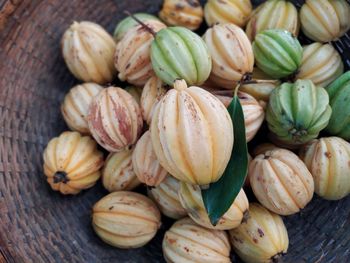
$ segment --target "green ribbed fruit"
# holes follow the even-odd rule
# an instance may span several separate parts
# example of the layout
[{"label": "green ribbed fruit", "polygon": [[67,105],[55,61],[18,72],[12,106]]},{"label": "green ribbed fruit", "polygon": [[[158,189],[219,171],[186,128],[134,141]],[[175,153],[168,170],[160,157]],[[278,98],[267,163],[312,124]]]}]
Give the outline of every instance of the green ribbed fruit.
[{"label": "green ribbed fruit", "polygon": [[284,30],[278,29],[269,29],[271,30],[266,30],[256,35],[255,40],[253,43],[253,50],[256,61],[257,66],[263,71],[267,74],[274,78],[281,78],[286,77],[296,72],[300,65],[302,60],[303,49],[299,42],[297,38],[293,36],[290,32]]},{"label": "green ribbed fruit", "polygon": [[274,89],[270,96],[266,117],[270,131],[280,140],[287,143],[296,145],[299,144],[303,144],[317,137],[320,131],[326,127],[329,121],[332,111],[331,107],[329,105],[329,97],[325,89],[320,87],[316,87],[310,80],[298,80],[294,83],[285,83]]},{"label": "green ribbed fruit", "polygon": [[153,68],[157,76],[164,82],[169,85],[173,85],[173,82],[177,79],[184,79],[188,85],[200,85],[208,78],[212,67],[211,57],[204,41],[198,35],[183,27],[169,27],[161,30],[157,33],[151,47],[151,59]]},{"label": "green ribbed fruit", "polygon": [[332,114],[328,125],[326,129],[329,134],[341,137],[346,140],[350,140],[350,71],[348,71],[342,75],[328,86],[326,89],[329,95],[330,101],[330,105],[332,108]]},{"label": "green ribbed fruit", "polygon": [[[120,41],[129,29],[135,26],[137,26],[140,24],[132,18],[133,17],[128,16],[118,23],[113,34],[113,36],[116,42]],[[143,22],[149,20],[154,20],[161,21],[157,17],[146,13],[137,13],[133,15],[138,19]]]}]

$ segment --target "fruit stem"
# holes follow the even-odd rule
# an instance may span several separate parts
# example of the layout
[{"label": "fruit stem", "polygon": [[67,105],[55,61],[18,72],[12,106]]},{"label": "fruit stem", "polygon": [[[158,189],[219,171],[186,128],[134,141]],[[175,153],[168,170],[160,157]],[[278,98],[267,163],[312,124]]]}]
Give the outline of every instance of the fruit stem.
[{"label": "fruit stem", "polygon": [[146,30],[153,35],[154,38],[156,36],[156,32],[151,28],[140,20],[135,16],[128,11],[126,10],[125,9],[124,13],[131,17],[133,19],[138,23]]},{"label": "fruit stem", "polygon": [[67,178],[67,173],[62,171],[58,171],[54,174],[53,178],[53,182],[56,183],[67,183],[69,180],[68,176]]},{"label": "fruit stem", "polygon": [[187,87],[186,81],[182,79],[176,79],[174,82],[173,86],[175,90],[180,91],[185,90]]},{"label": "fruit stem", "polygon": [[240,81],[236,86],[234,90],[234,97],[237,96],[239,88],[240,88],[241,84]]},{"label": "fruit stem", "polygon": [[269,83],[274,84],[278,82],[277,80],[257,80],[253,79],[253,80],[243,82],[242,85],[249,84],[254,84],[265,83]]},{"label": "fruit stem", "polygon": [[79,23],[77,21],[73,21],[72,26],[71,24],[71,29],[74,30],[75,30],[79,27]]}]

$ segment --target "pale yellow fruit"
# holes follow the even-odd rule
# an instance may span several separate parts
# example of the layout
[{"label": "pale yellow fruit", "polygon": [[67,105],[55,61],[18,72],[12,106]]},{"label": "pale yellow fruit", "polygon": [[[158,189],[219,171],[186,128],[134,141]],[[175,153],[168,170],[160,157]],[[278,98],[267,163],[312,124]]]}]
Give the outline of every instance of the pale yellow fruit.
[{"label": "pale yellow fruit", "polygon": [[164,0],[162,9],[159,13],[159,17],[169,26],[180,26],[185,27],[191,30],[194,30],[198,28],[202,22],[203,18],[203,10],[198,0]]},{"label": "pale yellow fruit", "polygon": [[132,163],[134,171],[140,181],[150,186],[156,186],[160,184],[164,180],[168,173],[160,164],[153,150],[150,132],[146,131],[141,137],[138,141],[133,152],[132,157]]},{"label": "pale yellow fruit", "polygon": [[154,76],[153,75],[146,83],[142,91],[142,93],[140,102],[142,115],[144,120],[149,124],[151,123],[152,116],[155,108],[157,104],[160,100],[165,94],[167,90],[165,89],[166,85],[162,83],[162,82],[158,77]]},{"label": "pale yellow fruit", "polygon": [[[270,95],[274,88],[280,85],[280,80],[273,80],[258,68],[253,68],[252,80],[240,85],[239,90],[243,92],[248,93],[261,103],[263,101],[268,103]],[[230,89],[226,88],[230,86],[220,86],[220,84],[215,83],[209,79],[201,86],[204,88],[214,94],[219,95],[225,96],[226,95],[232,97],[233,95],[232,89],[236,86],[234,82],[230,87]]]},{"label": "pale yellow fruit", "polygon": [[116,153],[110,153],[105,162],[102,174],[102,181],[105,188],[110,192],[125,190],[131,190],[138,186],[141,182],[138,179],[133,169],[132,164],[132,154],[133,150],[126,149],[126,150]]},{"label": "pale yellow fruit", "polygon": [[85,82],[94,82],[100,84],[111,82],[116,74],[116,71],[113,64],[113,59],[116,46],[112,37],[99,25],[91,22],[84,21],[82,22],[74,22],[65,32],[62,39],[62,51],[64,59],[71,73],[77,78]]},{"label": "pale yellow fruit", "polygon": [[314,182],[312,176],[303,162],[293,152],[283,149],[273,149],[257,156],[253,159],[249,166],[249,176],[252,189],[256,197],[260,203],[270,210],[281,215],[290,215],[298,212],[307,205],[312,198],[314,189]]},{"label": "pale yellow fruit", "polygon": [[289,245],[289,240],[287,230],[280,216],[269,211],[257,203],[251,203],[250,206],[248,219],[238,227],[229,231],[230,240],[233,248],[242,260],[247,263],[263,263],[278,262],[278,260],[282,255],[286,253]]},{"label": "pale yellow fruit", "polygon": [[177,80],[174,84],[174,89],[169,90],[159,103],[154,112],[151,125],[151,135],[153,147],[160,164],[173,176],[179,180],[193,184],[204,185],[217,181],[222,175],[230,158],[233,146],[233,128],[232,121],[224,105],[213,95],[201,88],[193,86],[188,88],[184,80]]},{"label": "pale yellow fruit", "polygon": [[[115,67],[119,73],[118,78],[123,81],[126,81],[137,86],[141,86],[145,84],[149,78],[154,75],[150,57],[150,52],[151,44],[154,38],[152,34],[145,28],[141,24],[128,30],[124,37],[118,42],[115,54],[114,61]],[[167,26],[159,21],[153,20],[143,22],[156,33]]]},{"label": "pale yellow fruit", "polygon": [[143,90],[143,89],[139,87],[131,86],[126,87],[125,89],[128,93],[132,95],[132,96],[140,106],[141,95]]},{"label": "pale yellow fruit", "polygon": [[240,87],[240,91],[246,92],[252,96],[257,100],[261,103],[261,101],[268,102],[271,93],[274,89],[275,88],[280,85],[280,81],[278,80],[274,80],[265,73],[258,68],[256,66],[253,70],[252,76],[252,80],[250,83],[242,84]]},{"label": "pale yellow fruit", "polygon": [[161,217],[158,209],[152,200],[140,194],[126,191],[117,191],[109,194],[100,200],[93,206],[92,215],[92,225],[97,235],[105,242],[116,247],[125,249],[141,247],[150,241],[155,235],[161,224]]},{"label": "pale yellow fruit", "polygon": [[337,39],[346,33],[350,28],[350,7],[349,3],[345,0],[306,0],[305,4],[301,7],[300,14],[301,26],[302,30],[306,36],[315,41],[322,42],[328,42]]},{"label": "pale yellow fruit", "polygon": [[265,117],[265,113],[264,109],[261,104],[259,104],[257,100],[249,94],[242,92],[238,92],[239,101],[240,101],[243,110],[244,118],[246,133],[246,138],[247,142],[251,141],[254,137],[260,128],[263,122]]},{"label": "pale yellow fruit", "polygon": [[[257,133],[263,122],[265,117],[265,113],[264,108],[261,103],[260,103],[252,96],[247,93],[242,92],[238,92],[239,100],[241,104],[244,116],[245,127],[246,131],[246,138],[247,142],[251,141]],[[232,100],[232,91],[224,90],[210,90],[227,108]]]},{"label": "pale yellow fruit", "polygon": [[207,45],[209,52],[212,58],[212,69],[210,79],[212,82],[219,86],[232,90],[237,82],[241,80],[244,75],[253,71],[254,61],[254,57],[251,44],[243,30],[234,24],[217,24],[207,30],[203,37],[204,40]]},{"label": "pale yellow fruit", "polygon": [[81,190],[91,188],[101,176],[100,168],[103,166],[103,152],[98,151],[96,142],[89,136],[82,136],[77,132],[71,132],[67,131],[60,134],[61,135],[50,140],[50,141],[45,149],[43,156],[44,162],[44,172],[47,177],[47,181],[53,190],[59,191],[63,194],[78,194]]},{"label": "pale yellow fruit", "polygon": [[301,160],[303,160],[313,176],[315,184],[315,193],[324,198],[330,200],[338,200],[347,196],[350,192],[350,144],[342,138],[336,137],[324,137],[326,138],[315,139],[303,147],[300,153]]},{"label": "pale yellow fruit", "polygon": [[294,36],[298,36],[300,25],[298,16],[298,12],[296,8],[291,1],[277,0],[268,0],[262,4],[255,10],[250,18],[246,28],[246,33],[249,39],[252,41],[254,40],[256,35],[261,32],[268,29],[282,29],[291,32]]},{"label": "pale yellow fruit", "polygon": [[236,198],[227,212],[221,217],[216,226],[214,226],[211,224],[202,199],[201,190],[199,186],[182,183],[180,183],[179,198],[182,205],[185,209],[190,217],[198,224],[204,227],[212,229],[222,230],[226,230],[234,228],[241,224],[242,220],[247,216],[248,212],[249,205],[248,200],[245,193],[243,189],[241,189]]},{"label": "pale yellow fruit", "polygon": [[67,93],[61,106],[61,112],[65,121],[70,129],[79,132],[83,134],[88,134],[90,133],[86,119],[88,114],[89,106],[92,100],[104,87],[94,83],[83,83],[85,84],[76,85]]},{"label": "pale yellow fruit", "polygon": [[218,23],[232,23],[238,26],[243,27],[245,26],[251,14],[252,10],[252,5],[250,0],[208,0],[205,6],[204,10],[204,14],[206,22],[209,26]]},{"label": "pale yellow fruit", "polygon": [[169,230],[165,233],[162,245],[163,255],[167,263],[227,263],[231,262],[230,257],[230,245],[227,233],[220,230],[212,230],[204,228],[196,224],[189,218],[186,218],[176,221]]},{"label": "pale yellow fruit", "polygon": [[167,216],[174,219],[178,219],[186,216],[187,214],[186,210],[182,206],[179,200],[178,193],[180,186],[179,181],[171,176],[167,176],[162,183],[155,187],[149,189],[148,194],[157,204],[162,213]]},{"label": "pale yellow fruit", "polygon": [[268,102],[271,92],[278,86],[279,82],[280,81],[270,80],[272,81],[257,80],[260,82],[254,83],[244,84],[240,87],[240,91],[247,93],[254,97],[256,100],[261,101]]},{"label": "pale yellow fruit", "polygon": [[302,62],[297,75],[296,76],[297,79],[310,79],[317,86],[326,87],[343,73],[344,69],[344,65],[340,56],[336,49],[330,44],[322,44],[317,42],[303,47],[303,57]]},{"label": "pale yellow fruit", "polygon": [[122,151],[134,144],[138,139],[142,129],[143,124],[140,107],[132,96],[126,91],[120,88],[114,87],[110,87],[105,89],[104,89],[96,96],[94,98],[89,107],[88,122],[89,129],[92,135],[97,142],[108,151],[113,152]]}]

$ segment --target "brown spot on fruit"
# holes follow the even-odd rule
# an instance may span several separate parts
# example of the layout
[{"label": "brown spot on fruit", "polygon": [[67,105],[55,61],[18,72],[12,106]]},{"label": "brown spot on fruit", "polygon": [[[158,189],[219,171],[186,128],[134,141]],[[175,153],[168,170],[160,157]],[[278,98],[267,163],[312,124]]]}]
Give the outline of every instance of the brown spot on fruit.
[{"label": "brown spot on fruit", "polygon": [[239,243],[243,244],[243,241],[235,236],[232,236],[233,240]]},{"label": "brown spot on fruit", "polygon": [[190,251],[188,247],[184,247],[184,249],[188,254],[189,252]]},{"label": "brown spot on fruit", "polygon": [[254,39],[257,33],[257,28],[256,23],[257,21],[255,17],[254,16],[251,20],[252,28],[252,38]]},{"label": "brown spot on fruit", "polygon": [[118,145],[110,138],[109,134],[105,131],[103,121],[103,119],[100,108],[98,106],[98,102],[96,103],[92,103],[90,107],[90,112],[88,116],[88,120],[89,120],[93,129],[93,134],[97,134],[99,143],[103,144],[107,144],[110,146],[117,147]]},{"label": "brown spot on fruit", "polygon": [[170,244],[173,244],[177,242],[177,240],[175,239],[169,238],[167,239]]},{"label": "brown spot on fruit", "polygon": [[253,238],[253,242],[257,244],[258,242],[259,241],[255,238]]},{"label": "brown spot on fruit", "polygon": [[325,152],[324,154],[329,160],[332,156],[333,155],[329,152]]},{"label": "brown spot on fruit", "polygon": [[124,107],[114,102],[113,103],[113,109],[116,117],[118,121],[120,134],[125,138],[127,142],[131,142],[132,138],[131,129],[131,125],[129,116],[127,112],[126,107]]},{"label": "brown spot on fruit", "polygon": [[258,228],[257,230],[259,234],[260,237],[263,237],[264,235],[264,233],[262,229]]},{"label": "brown spot on fruit", "polygon": [[248,97],[241,93],[238,95],[239,99],[244,100],[248,100]]},{"label": "brown spot on fruit", "polygon": [[108,208],[110,209],[108,210],[112,210],[114,207],[114,206],[112,206]]},{"label": "brown spot on fruit", "polygon": [[195,107],[194,103],[189,95],[186,94],[184,98],[184,103],[187,109],[191,115],[194,121],[195,120],[199,120],[198,112],[197,111]]}]

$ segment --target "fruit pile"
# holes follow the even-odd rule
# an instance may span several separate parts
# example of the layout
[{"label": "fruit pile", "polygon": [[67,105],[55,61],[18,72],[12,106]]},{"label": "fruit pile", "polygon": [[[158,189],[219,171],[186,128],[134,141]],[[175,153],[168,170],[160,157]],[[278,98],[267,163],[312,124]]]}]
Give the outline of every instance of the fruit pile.
[{"label": "fruit pile", "polygon": [[[120,248],[135,248],[145,245],[154,237],[161,224],[161,213],[177,221],[165,233],[162,246],[166,262],[230,262],[231,247],[244,262],[274,262],[288,250],[288,233],[281,217],[297,213],[311,201],[314,192],[326,200],[338,200],[350,194],[350,71],[344,73],[344,66],[340,55],[330,42],[338,39],[350,29],[350,5],[344,0],[307,0],[299,11],[291,2],[280,0],[268,0],[253,10],[250,0],[208,0],[203,9],[197,0],[165,0],[158,17],[142,13],[128,16],[117,25],[113,37],[100,26],[91,22],[74,22],[65,32],[62,39],[62,54],[69,70],[82,83],[73,87],[65,97],[61,107],[63,118],[70,129],[49,142],[44,153],[44,172],[52,189],[65,194],[76,194],[93,186],[101,178],[103,185],[110,193],[92,207],[92,225],[97,235],[108,244]],[[259,145],[248,153],[247,145],[255,136],[266,119],[268,132],[260,131]],[[308,38],[317,42],[303,46],[298,41],[299,28]],[[202,23],[204,17],[208,27],[202,37],[194,32]],[[141,185],[147,185],[148,197],[132,191]],[[124,88],[110,85],[117,77],[124,83]],[[248,198],[245,192],[249,187],[254,195]]]}]

